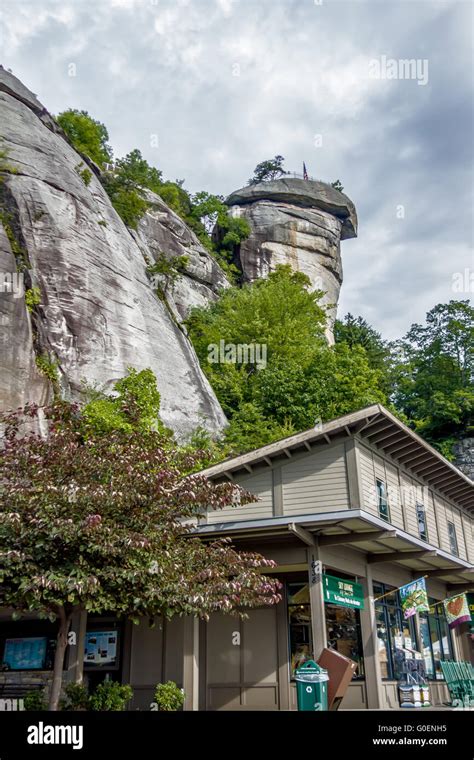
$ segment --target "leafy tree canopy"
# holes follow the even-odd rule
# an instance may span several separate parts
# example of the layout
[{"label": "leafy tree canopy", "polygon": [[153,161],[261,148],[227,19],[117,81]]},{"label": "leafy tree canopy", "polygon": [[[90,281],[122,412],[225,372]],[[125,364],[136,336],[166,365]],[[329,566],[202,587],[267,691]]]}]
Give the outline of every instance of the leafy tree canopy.
[{"label": "leafy tree canopy", "polygon": [[340,192],[343,192],[344,188],[342,184],[339,179],[331,183],[331,185],[332,187]]},{"label": "leafy tree canopy", "polygon": [[[394,368],[394,385],[393,400],[397,408],[403,411],[417,431],[436,445],[442,445],[447,439],[451,442],[461,436],[472,433],[474,426],[473,414],[474,408],[474,308],[466,301],[452,301],[446,304],[439,304],[427,313],[426,325],[414,324],[401,341],[392,344]],[[444,454],[450,450],[443,447]]]},{"label": "leafy tree canopy", "polygon": [[102,168],[104,163],[112,161],[112,150],[108,143],[109,137],[108,132],[104,124],[94,119],[85,110],[68,109],[57,116],[56,120],[70,139],[75,149],[91,158],[98,166]]},{"label": "leafy tree canopy", "polygon": [[273,563],[256,554],[236,551],[227,540],[206,544],[192,534],[190,522],[208,509],[252,501],[251,495],[232,484],[215,485],[202,476],[188,474],[200,466],[201,454],[177,447],[162,431],[151,428],[159,399],[150,382],[149,372],[131,374],[117,385],[117,405],[113,410],[115,418],[104,427],[89,413],[83,414],[78,406],[60,401],[43,411],[50,428],[46,438],[30,431],[27,424],[39,414],[35,405],[0,417],[5,429],[4,445],[0,452],[0,605],[21,613],[28,611],[59,620],[50,707],[57,710],[71,615],[82,610],[92,613],[113,612],[136,622],[143,617],[189,615],[207,617],[214,611],[242,613],[246,608],[279,602],[279,583],[260,573]]},{"label": "leafy tree canopy", "polygon": [[[225,441],[232,451],[243,451],[312,426],[320,419],[325,420],[385,399],[380,383],[380,371],[370,366],[366,352],[362,346],[342,343],[330,348],[324,336],[326,313],[319,303],[321,292],[309,292],[309,278],[287,266],[280,266],[265,280],[259,280],[242,288],[232,288],[224,291],[219,300],[208,307],[194,310],[188,320],[189,334],[205,371],[230,421]],[[242,353],[242,361],[228,361],[221,355],[218,362],[212,359],[209,347],[220,346],[257,345],[266,351],[265,363],[248,362]]]},{"label": "leafy tree canopy", "polygon": [[288,173],[283,169],[284,157],[280,155],[276,155],[273,159],[266,160],[259,163],[255,168],[253,177],[249,180],[248,184],[255,184],[264,181],[274,180]]}]

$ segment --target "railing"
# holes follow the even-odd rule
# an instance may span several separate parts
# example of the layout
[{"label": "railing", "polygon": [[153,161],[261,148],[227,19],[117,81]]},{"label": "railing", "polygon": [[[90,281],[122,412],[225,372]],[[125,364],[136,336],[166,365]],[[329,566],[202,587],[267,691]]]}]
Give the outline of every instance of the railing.
[{"label": "railing", "polygon": [[301,179],[306,179],[310,181],[322,182],[326,182],[324,180],[308,175],[305,177],[303,173],[292,172],[288,172],[280,178],[289,177]]}]

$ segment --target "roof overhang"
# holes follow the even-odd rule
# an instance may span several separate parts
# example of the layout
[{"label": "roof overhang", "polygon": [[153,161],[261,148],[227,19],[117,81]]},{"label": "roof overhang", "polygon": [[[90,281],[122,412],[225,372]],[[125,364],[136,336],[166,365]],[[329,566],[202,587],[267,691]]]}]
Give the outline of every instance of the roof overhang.
[{"label": "roof overhang", "polygon": [[272,466],[279,461],[286,461],[296,454],[305,451],[316,451],[320,448],[349,436],[355,435],[378,449],[383,454],[412,472],[442,495],[460,505],[472,515],[474,511],[474,482],[446,459],[435,449],[381,405],[377,404],[335,419],[298,434],[286,438],[236,457],[231,458],[204,470],[200,473],[212,479],[233,479],[240,474],[253,472],[255,468]]},{"label": "roof overhang", "polygon": [[369,564],[389,563],[397,565],[417,575],[440,580],[448,584],[450,590],[465,590],[464,586],[474,587],[474,565],[415,537],[362,510],[350,510],[292,516],[274,517],[265,519],[216,523],[196,526],[193,532],[210,539],[226,536],[241,540],[270,538],[276,541],[284,539],[297,540],[307,545],[319,543],[321,547],[349,547],[364,554]]}]

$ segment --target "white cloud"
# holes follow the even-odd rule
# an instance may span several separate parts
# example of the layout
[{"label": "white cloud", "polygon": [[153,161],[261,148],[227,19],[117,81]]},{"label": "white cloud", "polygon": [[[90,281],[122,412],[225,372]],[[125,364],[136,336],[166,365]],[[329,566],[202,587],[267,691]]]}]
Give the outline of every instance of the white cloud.
[{"label": "white cloud", "polygon": [[[467,32],[473,13],[468,3],[430,2],[325,2],[320,6],[306,0],[144,0],[2,0],[4,65],[11,68],[54,114],[67,107],[83,108],[106,124],[117,156],[137,147],[170,178],[185,177],[188,188],[226,194],[246,183],[256,163],[279,152],[286,157],[288,169],[300,171],[304,159],[310,173],[329,181],[339,178],[356,204],[360,218],[359,238],[342,243],[345,279],[341,294],[340,314],[348,310],[364,316],[392,337],[406,330],[413,318],[419,321],[437,301],[451,299],[450,270],[462,270],[472,242],[469,195],[472,184],[472,73],[468,66],[473,44]],[[368,77],[368,61],[383,54],[396,58],[429,58],[429,85],[420,88],[414,81],[373,80]],[[406,220],[398,224],[393,210],[400,203],[406,206]],[[159,134],[159,149],[150,146],[150,134]],[[77,65],[77,77],[67,76],[70,61]],[[323,135],[323,147],[314,147],[315,133]]]}]

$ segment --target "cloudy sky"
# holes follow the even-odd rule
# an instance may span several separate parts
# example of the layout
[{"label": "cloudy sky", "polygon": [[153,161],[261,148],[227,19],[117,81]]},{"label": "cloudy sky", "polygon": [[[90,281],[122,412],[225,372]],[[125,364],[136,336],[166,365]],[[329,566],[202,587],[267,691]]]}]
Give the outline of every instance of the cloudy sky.
[{"label": "cloudy sky", "polygon": [[[311,175],[329,182],[339,178],[358,209],[359,238],[343,242],[344,283],[338,312],[361,314],[388,338],[398,337],[438,302],[470,297],[468,276],[473,270],[473,6],[469,0],[367,0],[85,0],[2,0],[1,59],[54,114],[69,107],[84,109],[107,125],[116,157],[136,147],[170,179],[184,178],[187,189],[227,194],[245,184],[258,161],[282,153],[288,169],[300,171],[304,159]],[[396,62],[413,58],[419,67],[407,78]],[[456,292],[460,277],[465,274],[464,291]]]}]

